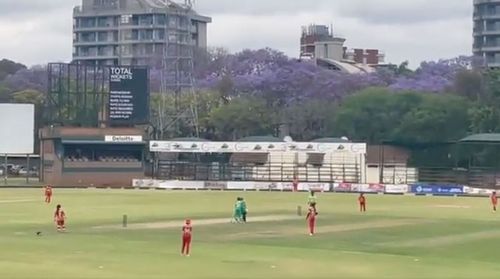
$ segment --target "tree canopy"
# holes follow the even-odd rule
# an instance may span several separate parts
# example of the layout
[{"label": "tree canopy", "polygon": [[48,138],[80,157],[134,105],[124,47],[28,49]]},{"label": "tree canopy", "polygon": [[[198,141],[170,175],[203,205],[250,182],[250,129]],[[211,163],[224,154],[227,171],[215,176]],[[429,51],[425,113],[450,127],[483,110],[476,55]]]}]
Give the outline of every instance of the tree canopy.
[{"label": "tree canopy", "polygon": [[[161,80],[160,70],[155,67],[151,69],[151,86],[153,93],[151,104],[151,122],[155,129],[154,137],[160,138],[198,136],[210,139],[233,139],[254,135],[278,135],[279,131],[283,131],[298,140],[309,140],[322,137],[347,137],[353,140],[377,143],[387,140],[399,141],[411,144],[455,140],[472,133],[500,132],[500,71],[475,68],[473,59],[466,57],[422,63],[415,71],[409,69],[408,63],[366,74],[346,74],[322,68],[309,61],[293,59],[274,49],[245,50],[237,53],[231,53],[224,49],[218,48],[196,54],[195,72],[196,98],[191,94],[182,94],[178,105],[183,110],[196,113],[199,120],[198,124],[183,122],[176,124],[177,129],[172,131],[175,109],[173,96],[159,96]],[[0,65],[0,81],[3,72],[8,72],[0,83],[0,102],[32,102],[42,106],[46,98],[47,82],[47,67],[39,66],[28,68],[11,61],[1,60]]]}]

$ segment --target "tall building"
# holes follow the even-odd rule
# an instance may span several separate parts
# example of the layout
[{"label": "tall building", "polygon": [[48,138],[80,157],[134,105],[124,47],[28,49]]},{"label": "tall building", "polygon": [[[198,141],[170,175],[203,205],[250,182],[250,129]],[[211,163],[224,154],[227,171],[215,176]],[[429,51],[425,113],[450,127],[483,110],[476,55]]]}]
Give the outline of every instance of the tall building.
[{"label": "tall building", "polygon": [[384,53],[377,49],[349,49],[343,45],[347,39],[339,37],[333,35],[332,28],[324,25],[310,25],[308,26],[302,27],[302,31],[300,53],[301,58],[322,59],[331,59],[339,61],[346,60],[360,64],[376,65],[379,64],[384,63],[385,57]]},{"label": "tall building", "polygon": [[385,54],[377,49],[349,49],[344,46],[346,39],[334,35],[332,29],[334,28],[323,25],[309,25],[302,28],[302,33],[300,41],[300,58],[314,60],[317,65],[333,70],[349,73],[363,73],[375,71],[374,65],[384,64]]},{"label": "tall building", "polygon": [[474,38],[473,50],[474,56],[483,58],[486,65],[490,67],[500,67],[500,0],[474,0],[474,12],[473,16],[474,24],[473,34]]},{"label": "tall building", "polygon": [[322,25],[311,25],[302,27],[302,32],[300,50],[300,54],[301,58],[330,58],[340,60],[343,58],[343,47],[345,40],[344,38],[336,37],[333,34],[332,30],[328,26]]},{"label": "tall building", "polygon": [[212,18],[200,15],[191,9],[191,0],[186,0],[181,4],[168,0],[82,0],[82,5],[74,8],[73,15],[73,62],[100,65],[144,65],[159,62],[166,56],[176,56],[183,47],[192,47],[207,48],[207,26]]}]

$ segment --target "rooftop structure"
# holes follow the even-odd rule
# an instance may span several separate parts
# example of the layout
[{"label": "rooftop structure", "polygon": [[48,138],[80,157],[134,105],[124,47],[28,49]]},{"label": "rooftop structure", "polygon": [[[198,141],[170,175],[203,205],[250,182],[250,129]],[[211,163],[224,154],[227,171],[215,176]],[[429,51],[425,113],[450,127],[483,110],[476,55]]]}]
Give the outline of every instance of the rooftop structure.
[{"label": "rooftop structure", "polygon": [[329,69],[350,73],[364,73],[376,71],[373,65],[377,65],[383,63],[385,58],[385,54],[377,49],[349,49],[344,46],[346,39],[333,35],[333,27],[329,27],[324,25],[310,25],[302,28],[300,55],[301,59],[309,59],[313,60],[319,65]]}]

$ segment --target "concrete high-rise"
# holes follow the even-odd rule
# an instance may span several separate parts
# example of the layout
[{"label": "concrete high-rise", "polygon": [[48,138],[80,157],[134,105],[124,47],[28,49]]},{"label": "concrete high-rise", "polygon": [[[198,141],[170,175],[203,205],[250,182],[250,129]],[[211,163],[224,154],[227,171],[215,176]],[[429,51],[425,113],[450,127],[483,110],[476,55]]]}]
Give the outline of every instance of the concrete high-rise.
[{"label": "concrete high-rise", "polygon": [[482,58],[487,66],[496,68],[500,66],[500,0],[474,0],[474,12],[473,16],[474,24],[473,34],[474,38],[473,49],[474,56]]},{"label": "concrete high-rise", "polygon": [[[197,14],[191,7],[190,1],[186,0],[181,4],[168,0],[82,0],[82,5],[74,8],[73,15],[73,62],[97,65],[150,65],[162,60],[166,55],[171,57],[177,55],[176,53],[166,54],[170,51],[187,47],[207,48],[207,24],[211,22],[211,18]],[[177,45],[171,49],[170,45]]]}]

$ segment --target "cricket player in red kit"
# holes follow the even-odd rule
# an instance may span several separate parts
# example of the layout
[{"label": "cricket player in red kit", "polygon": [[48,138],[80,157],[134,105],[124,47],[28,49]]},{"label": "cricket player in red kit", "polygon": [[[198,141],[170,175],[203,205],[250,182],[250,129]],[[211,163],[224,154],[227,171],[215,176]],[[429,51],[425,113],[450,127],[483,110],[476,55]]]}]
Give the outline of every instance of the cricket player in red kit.
[{"label": "cricket player in red kit", "polygon": [[366,212],[366,198],[363,193],[361,193],[358,199],[359,204],[360,208],[360,212]]},{"label": "cricket player in red kit", "polygon": [[49,203],[51,202],[52,192],[52,187],[49,185],[48,184],[45,188],[44,192],[45,196],[45,203]]},{"label": "cricket player in red kit", "polygon": [[57,205],[56,210],[54,214],[54,220],[56,224],[57,230],[59,232],[64,232],[66,228],[65,227],[66,214],[65,213],[61,206],[62,205]]},{"label": "cricket player in red kit", "polygon": [[186,220],[185,224],[182,229],[183,234],[182,239],[182,248],[181,255],[185,255],[189,257],[190,255],[190,249],[192,237],[192,229],[191,220]]},{"label": "cricket player in red kit", "polygon": [[299,181],[297,176],[294,176],[292,186],[293,184],[293,192],[298,192],[298,189]]},{"label": "cricket player in red kit", "polygon": [[309,209],[309,211],[306,217],[306,221],[308,221],[310,236],[313,236],[315,233],[316,218],[318,214],[318,213],[316,210],[316,205],[315,203],[311,203]]},{"label": "cricket player in red kit", "polygon": [[498,200],[498,196],[497,198],[496,192],[493,192],[491,196],[491,200],[493,208],[493,211],[496,212],[497,210]]}]

